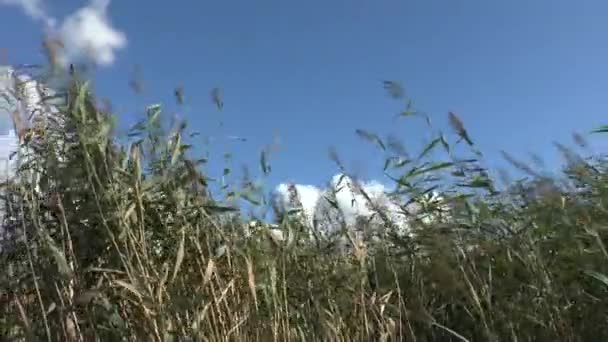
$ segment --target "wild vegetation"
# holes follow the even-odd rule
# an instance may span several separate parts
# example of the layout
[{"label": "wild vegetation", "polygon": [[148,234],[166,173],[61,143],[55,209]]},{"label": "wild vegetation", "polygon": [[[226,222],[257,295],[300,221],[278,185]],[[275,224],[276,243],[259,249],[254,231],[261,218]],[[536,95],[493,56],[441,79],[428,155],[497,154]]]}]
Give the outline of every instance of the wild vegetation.
[{"label": "wild vegetation", "polygon": [[[348,253],[335,253],[329,241],[310,242],[298,221],[286,214],[278,226],[293,238],[286,241],[269,239],[264,226],[245,239],[242,226],[250,219],[230,204],[233,196],[247,196],[250,184],[223,196],[210,190],[211,178],[199,167],[207,161],[190,156],[186,125],[163,126],[162,107],[148,106],[147,119],[134,126],[125,142],[117,138],[113,116],[99,106],[87,83],[72,76],[65,88],[65,101],[56,117],[42,129],[23,127],[19,130],[22,147],[17,178],[3,186],[8,215],[4,225],[16,235],[0,254],[0,335],[4,340],[57,341],[247,341],[325,340],[348,341],[597,341],[608,337],[608,252],[606,248],[608,213],[608,162],[603,155],[581,156],[573,149],[558,144],[567,161],[559,177],[550,178],[505,154],[526,178],[501,186],[484,165],[484,160],[461,120],[452,112],[447,117],[454,132],[442,132],[434,127],[427,116],[415,111],[395,82],[384,84],[393,98],[405,102],[404,119],[423,118],[436,138],[416,156],[406,152],[396,140],[387,141],[362,129],[356,133],[373,143],[387,156],[384,171],[396,184],[395,195],[406,201],[416,201],[431,191],[439,192],[450,204],[451,212],[431,221],[412,218],[413,238],[392,233],[391,220],[379,220],[386,233],[379,244],[354,243]],[[424,204],[424,213],[433,214],[438,208]],[[269,171],[263,156],[261,173]],[[585,147],[585,140],[577,136],[577,144]],[[332,159],[346,173],[335,154]]]}]

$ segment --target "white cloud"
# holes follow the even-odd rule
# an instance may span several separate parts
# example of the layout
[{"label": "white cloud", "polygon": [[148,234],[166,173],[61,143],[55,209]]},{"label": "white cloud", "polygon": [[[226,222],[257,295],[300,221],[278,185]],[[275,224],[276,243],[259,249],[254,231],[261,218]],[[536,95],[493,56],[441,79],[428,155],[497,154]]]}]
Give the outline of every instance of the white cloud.
[{"label": "white cloud", "polygon": [[123,32],[119,31],[112,26],[107,16],[107,8],[109,4],[109,0],[93,0],[90,5],[83,7],[67,17],[63,22],[59,30],[60,38],[64,46],[64,59],[71,60],[79,59],[84,57],[100,65],[105,66],[114,64],[116,51],[126,46],[127,42],[127,37]]},{"label": "white cloud", "polygon": [[55,19],[48,15],[43,5],[42,0],[0,0],[0,4],[5,5],[9,5],[21,7],[21,8],[25,13],[27,15],[33,19],[42,21],[48,26],[54,26],[55,22]]},{"label": "white cloud", "polygon": [[0,0],[0,4],[20,6],[26,14],[34,20],[45,22],[47,29],[56,33],[63,46],[58,52],[58,60],[62,63],[68,63],[83,60],[90,61],[102,66],[107,66],[113,64],[116,58],[116,52],[127,45],[127,37],[124,33],[113,27],[108,17],[107,10],[110,0],[93,0],[87,5],[77,10],[65,18],[56,29],[57,20],[48,14],[43,5],[43,0]]},{"label": "white cloud", "polygon": [[[293,186],[297,194],[306,223],[311,227],[313,226],[313,220],[316,207],[323,190],[311,185],[303,185],[297,184]],[[274,202],[275,208],[278,212],[283,214],[295,209],[300,209],[296,203],[292,203],[291,197],[290,184],[281,184],[275,189],[274,198]]]},{"label": "white cloud", "polygon": [[[308,227],[319,229],[321,233],[333,233],[342,222],[351,227],[355,225],[359,217],[369,219],[375,216],[374,220],[380,220],[375,211],[359,189],[363,190],[370,198],[374,205],[382,209],[393,223],[403,230],[407,230],[407,220],[399,205],[390,199],[384,185],[376,181],[366,182],[355,182],[347,176],[339,174],[332,178],[329,189],[321,189],[311,185],[293,185],[302,203],[302,211],[306,215],[305,222]],[[273,194],[275,209],[280,214],[284,214],[288,211],[296,208],[296,204],[290,202],[291,195],[288,184],[280,184],[275,190]],[[335,201],[334,205],[330,201]]]}]

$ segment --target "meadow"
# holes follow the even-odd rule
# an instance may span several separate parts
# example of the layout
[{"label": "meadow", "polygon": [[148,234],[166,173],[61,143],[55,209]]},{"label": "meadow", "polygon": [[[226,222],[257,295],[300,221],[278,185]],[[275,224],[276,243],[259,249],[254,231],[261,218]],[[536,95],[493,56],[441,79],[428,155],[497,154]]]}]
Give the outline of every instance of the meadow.
[{"label": "meadow", "polygon": [[[191,153],[190,133],[185,122],[167,126],[161,106],[147,107],[147,119],[133,126],[125,140],[117,135],[114,115],[101,105],[86,81],[76,75],[67,80],[59,113],[41,126],[16,127],[23,147],[16,178],[2,186],[8,215],[4,225],[20,237],[4,247],[0,259],[0,340],[55,341],[583,341],[598,341],[608,337],[608,252],[606,248],[608,213],[608,167],[606,156],[585,154],[586,140],[577,134],[573,146],[556,144],[565,159],[558,177],[549,177],[504,152],[504,156],[523,177],[511,180],[484,167],[484,157],[456,113],[444,116],[453,130],[441,133],[423,114],[411,109],[394,81],[383,85],[394,101],[404,101],[403,119],[425,121],[437,137],[418,153],[407,153],[394,141],[385,141],[378,135],[362,130],[356,133],[387,156],[383,171],[395,183],[396,193],[405,202],[419,202],[430,191],[440,193],[450,207],[449,215],[437,214],[438,207],[424,203],[420,214],[435,215],[431,221],[413,217],[409,223],[415,234],[407,237],[394,232],[395,226],[378,208],[378,220],[368,223],[383,232],[383,239],[370,243],[356,240],[347,230],[342,234],[354,243],[346,253],[336,253],[329,238],[311,241],[296,212],[283,216],[277,226],[291,239],[274,240],[263,223],[245,238],[242,227],[252,218],[233,205],[235,197],[245,200],[257,191],[249,181],[237,186],[241,190],[222,195],[210,191],[212,178],[201,169],[207,161]],[[260,157],[259,174],[270,172],[266,159]],[[347,174],[338,156],[332,155],[337,167]]]}]

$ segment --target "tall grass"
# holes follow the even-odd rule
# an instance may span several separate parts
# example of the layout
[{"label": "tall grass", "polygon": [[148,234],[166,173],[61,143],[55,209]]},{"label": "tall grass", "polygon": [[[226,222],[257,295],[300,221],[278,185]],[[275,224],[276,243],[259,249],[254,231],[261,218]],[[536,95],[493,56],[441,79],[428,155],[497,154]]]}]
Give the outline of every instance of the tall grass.
[{"label": "tall grass", "polygon": [[[204,161],[189,157],[185,124],[171,131],[161,124],[162,107],[149,106],[147,119],[133,127],[128,144],[117,142],[112,115],[100,109],[86,83],[73,77],[66,88],[66,100],[56,118],[41,131],[24,130],[21,139],[24,151],[19,161],[18,177],[4,187],[9,219],[5,223],[19,238],[2,248],[0,282],[0,335],[6,340],[55,341],[227,341],[246,340],[279,341],[299,340],[374,341],[526,341],[530,340],[595,341],[608,337],[608,252],[606,248],[608,173],[604,157],[576,158],[573,151],[562,146],[570,161],[559,178],[548,180],[537,174],[499,191],[463,122],[452,112],[448,117],[458,141],[449,143],[449,134],[434,128],[428,117],[413,110],[409,100],[402,114],[406,118],[420,116],[437,137],[416,156],[404,151],[395,140],[386,141],[364,129],[357,132],[362,138],[372,141],[387,157],[383,171],[396,182],[395,196],[414,201],[431,191],[440,191],[450,201],[452,211],[430,222],[412,218],[413,239],[391,233],[391,220],[380,220],[386,237],[376,244],[357,244],[347,253],[335,253],[329,242],[309,243],[298,220],[287,215],[279,226],[296,236],[288,242],[268,239],[263,230],[245,239],[242,228],[247,216],[211,194],[208,176],[199,167]],[[384,84],[395,99],[406,100],[393,82]],[[437,209],[424,205],[427,215]]]}]

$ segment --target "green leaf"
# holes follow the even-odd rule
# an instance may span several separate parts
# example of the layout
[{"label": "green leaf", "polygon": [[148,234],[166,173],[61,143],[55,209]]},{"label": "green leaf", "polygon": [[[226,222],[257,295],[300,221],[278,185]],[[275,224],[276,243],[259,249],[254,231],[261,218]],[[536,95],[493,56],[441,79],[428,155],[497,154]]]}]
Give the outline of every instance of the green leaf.
[{"label": "green leaf", "polygon": [[178,104],[181,105],[183,105],[185,101],[184,92],[183,88],[180,86],[181,87],[177,87],[174,91],[174,95]]},{"label": "green leaf", "polygon": [[86,121],[87,117],[86,115],[87,111],[85,107],[85,104],[86,96],[88,93],[89,82],[85,82],[79,89],[77,97],[75,101],[77,105],[75,108],[78,108],[80,112],[80,119],[84,122]]},{"label": "green leaf", "polygon": [[394,81],[383,81],[384,89],[386,90],[390,97],[394,99],[398,99],[403,97],[405,92],[404,91],[402,86],[398,83]]},{"label": "green leaf", "polygon": [[382,141],[376,134],[360,129],[356,129],[356,134],[360,137],[364,139],[372,142],[376,144],[384,151],[386,150],[385,144]]},{"label": "green leaf", "polygon": [[470,138],[467,131],[464,126],[463,122],[462,121],[455,113],[449,111],[448,116],[449,120],[452,127],[461,138],[461,140],[465,140],[466,143],[470,146],[474,146],[474,144]]},{"label": "green leaf", "polygon": [[185,229],[182,229],[182,235],[177,253],[176,260],[171,281],[173,282],[175,279],[178,273],[183,261],[185,253]]},{"label": "green leaf", "polygon": [[438,188],[439,188],[439,185],[435,185],[433,186],[432,186],[421,192],[420,195],[426,195],[432,192]]},{"label": "green leaf", "polygon": [[286,214],[289,215],[295,215],[302,212],[304,210],[297,208],[292,209],[288,210]]},{"label": "green leaf", "polygon": [[334,199],[327,197],[329,196],[324,196],[325,200],[335,209],[338,209],[339,211],[339,207],[337,201],[333,200]]},{"label": "green leaf", "polygon": [[240,197],[252,204],[256,205],[260,205],[260,202],[252,197],[250,194],[246,193],[242,193],[241,192]]},{"label": "green leaf", "polygon": [[121,280],[116,279],[111,281],[116,285],[125,289],[135,295],[139,300],[143,299],[143,296],[139,290],[133,285],[122,280]]},{"label": "green leaf", "polygon": [[171,159],[171,165],[175,165],[178,159],[181,154],[181,136],[180,134],[176,134],[174,143],[172,156]]},{"label": "green leaf", "polygon": [[[467,132],[465,130],[461,135],[461,139],[465,141],[469,146],[473,146],[474,144],[470,138]],[[477,152],[476,154],[478,154]]]},{"label": "green leaf", "polygon": [[421,159],[427,155],[431,150],[435,148],[437,144],[441,142],[441,138],[437,138],[432,141],[432,142],[428,144],[418,158]]},{"label": "green leaf", "polygon": [[209,204],[203,206],[205,210],[206,210],[212,213],[220,213],[233,212],[238,211],[238,208],[231,207],[227,206],[224,206]]},{"label": "green leaf", "polygon": [[450,167],[454,165],[454,163],[450,162],[439,162],[441,163],[436,163],[426,168],[423,168],[413,169],[408,173],[406,177],[409,178],[423,174],[431,172],[436,171]]},{"label": "green leaf", "polygon": [[387,158],[385,161],[383,169],[383,171],[386,171],[392,162],[393,158]]},{"label": "green leaf", "polygon": [[71,277],[72,274],[66,258],[63,252],[57,247],[55,243],[52,239],[45,231],[42,235],[46,243],[47,247],[51,253],[54,260],[57,265],[58,269],[60,275],[66,277]]},{"label": "green leaf", "polygon": [[270,167],[267,162],[267,160],[266,151],[262,151],[261,154],[260,158],[260,162],[261,168],[264,174],[266,175],[271,171]]},{"label": "green leaf", "polygon": [[465,177],[466,175],[464,171],[464,169],[458,169],[460,170],[456,170],[451,173],[453,176],[458,177]]},{"label": "green leaf", "polygon": [[450,152],[450,147],[448,143],[443,134],[440,135],[440,140],[444,148],[449,155]]},{"label": "green leaf", "polygon": [[422,114],[424,117],[426,122],[429,127],[432,127],[432,123],[429,115],[427,114]]},{"label": "green leaf", "polygon": [[399,185],[407,188],[411,187],[411,185],[407,180],[405,176],[398,178],[396,178],[392,176],[387,173],[385,173],[385,176],[397,183]]},{"label": "green leaf", "polygon": [[148,117],[148,123],[151,124],[156,122],[158,118],[162,111],[162,106],[159,104],[155,104],[147,107],[146,110]]},{"label": "green leaf", "polygon": [[415,111],[407,110],[402,112],[401,111],[400,116],[408,117],[411,116],[416,116],[418,113]]},{"label": "green leaf", "polygon": [[467,183],[460,184],[458,185],[462,187],[477,188],[486,188],[492,190],[493,190],[493,186],[492,182],[489,178],[481,176],[476,176],[471,182]]},{"label": "green leaf", "polygon": [[411,160],[405,159],[401,159],[395,163],[394,168],[400,168],[411,162]]},{"label": "green leaf", "polygon": [[583,272],[593,278],[594,278],[602,283],[607,287],[608,287],[608,276],[605,275],[595,271],[587,270]]},{"label": "green leaf", "polygon": [[604,125],[599,127],[598,128],[591,131],[591,133],[607,133],[608,131],[608,125]]}]

